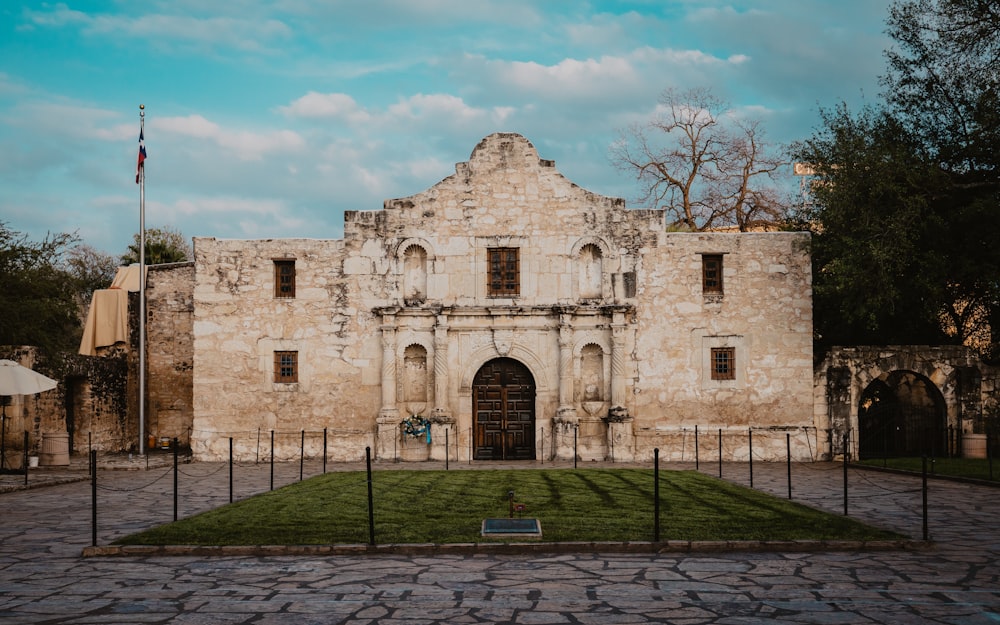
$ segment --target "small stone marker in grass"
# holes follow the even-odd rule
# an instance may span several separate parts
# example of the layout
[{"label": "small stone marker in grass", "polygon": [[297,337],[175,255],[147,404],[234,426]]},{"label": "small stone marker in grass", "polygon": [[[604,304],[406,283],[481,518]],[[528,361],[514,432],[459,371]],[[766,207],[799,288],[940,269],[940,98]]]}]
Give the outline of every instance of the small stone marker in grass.
[{"label": "small stone marker in grass", "polygon": [[526,518],[492,518],[483,520],[482,529],[482,536],[487,537],[510,537],[533,538],[541,538],[542,534],[538,519]]}]

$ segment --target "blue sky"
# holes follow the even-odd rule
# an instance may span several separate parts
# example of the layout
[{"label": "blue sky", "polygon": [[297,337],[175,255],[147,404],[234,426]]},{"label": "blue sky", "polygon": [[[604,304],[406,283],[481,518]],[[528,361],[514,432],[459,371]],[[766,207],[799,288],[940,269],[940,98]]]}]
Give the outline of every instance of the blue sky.
[{"label": "blue sky", "polygon": [[225,238],[341,238],[343,210],[379,210],[384,199],[414,195],[450,175],[484,136],[497,131],[522,133],[570,180],[596,193],[633,199],[638,193],[633,181],[610,163],[608,149],[620,129],[651,118],[663,89],[709,87],[741,114],[761,119],[769,140],[780,144],[808,137],[819,122],[818,108],[876,100],[888,41],[883,26],[890,0],[643,0],[611,2],[572,0],[225,0],[125,0],[46,2],[7,0],[0,8],[0,219],[36,241],[49,232],[74,232],[93,247],[119,256],[139,227],[139,192],[134,180],[141,104],[146,105],[146,225],[174,227],[185,235]]}]

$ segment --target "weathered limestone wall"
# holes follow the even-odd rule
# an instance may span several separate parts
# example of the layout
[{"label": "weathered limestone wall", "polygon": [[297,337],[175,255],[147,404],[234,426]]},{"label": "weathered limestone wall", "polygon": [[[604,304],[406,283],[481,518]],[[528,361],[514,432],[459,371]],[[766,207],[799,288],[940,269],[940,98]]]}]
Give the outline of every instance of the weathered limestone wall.
[{"label": "weathered limestone wall", "polygon": [[[195,241],[193,450],[197,458],[223,458],[233,437],[237,457],[267,455],[271,430],[279,437],[275,457],[296,456],[302,430],[307,431],[307,453],[315,454],[324,428],[331,439],[331,459],[359,459],[370,445],[379,459],[399,458],[406,439],[400,436],[400,420],[413,413],[433,420],[430,457],[444,458],[442,432],[449,433],[449,458],[468,459],[473,435],[473,378],[483,365],[498,357],[512,358],[529,368],[535,388],[535,452],[537,457],[648,458],[655,446],[685,447],[670,438],[694,425],[804,432],[814,438],[811,400],[811,302],[807,235],[779,233],[757,235],[664,233],[662,211],[626,210],[622,200],[593,194],[568,181],[519,135],[499,134],[485,138],[455,173],[421,194],[386,202],[383,210],[346,213],[344,240]],[[519,287],[516,295],[497,297],[488,292],[488,249],[517,248],[519,256]],[[716,345],[735,346],[738,375],[732,383],[708,381],[707,354]],[[701,254],[725,254],[725,295],[706,298],[701,292]],[[300,380],[293,385],[273,382],[274,351],[298,351]],[[295,298],[275,298],[274,259],[295,260]],[[796,457],[809,457],[814,439],[797,444]]]},{"label": "weathered limestone wall", "polygon": [[[378,326],[371,311],[357,306],[357,287],[343,275],[343,244],[337,241],[293,240],[229,241],[197,238],[194,242],[196,269],[194,296],[194,367],[192,452],[199,458],[219,458],[228,456],[228,438],[234,438],[234,454],[239,458],[266,458],[272,429],[286,438],[276,441],[282,447],[276,458],[291,458],[298,449],[301,437],[288,438],[290,432],[309,431],[309,451],[314,455],[322,450],[322,440],[315,433],[329,429],[331,460],[357,460],[365,457],[365,447],[372,444],[372,429],[378,408],[380,355]],[[296,259],[296,297],[291,299],[274,298],[274,258]],[[273,383],[273,351],[299,351],[299,382],[295,385]]]},{"label": "weathered limestone wall", "polygon": [[180,445],[188,445],[193,416],[193,381],[192,376],[194,355],[193,338],[193,292],[195,271],[193,262],[150,266],[147,275],[146,294],[148,310],[146,332],[147,399],[145,432],[154,444],[160,437],[177,438]]},{"label": "weathered limestone wall", "polygon": [[[638,335],[636,350],[637,381],[634,388],[637,446],[643,455],[651,455],[650,447],[658,445],[667,459],[694,460],[694,426],[699,426],[699,447],[710,455],[718,455],[718,431],[723,430],[723,458],[747,460],[749,452],[748,428],[753,428],[754,457],[784,457],[787,433],[791,434],[792,455],[803,460],[817,457],[812,400],[812,314],[809,236],[805,233],[667,233],[659,246],[646,250],[639,275]],[[701,266],[703,254],[723,254],[724,294],[703,294]],[[712,381],[709,355],[712,347],[735,347],[736,379]]]}]

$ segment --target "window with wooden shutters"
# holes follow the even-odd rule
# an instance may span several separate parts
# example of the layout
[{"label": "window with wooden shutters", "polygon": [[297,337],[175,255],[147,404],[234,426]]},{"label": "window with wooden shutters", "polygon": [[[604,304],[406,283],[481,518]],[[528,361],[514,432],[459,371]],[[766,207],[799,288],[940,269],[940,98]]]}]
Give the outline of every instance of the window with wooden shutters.
[{"label": "window with wooden shutters", "polygon": [[274,351],[274,383],[298,383],[298,366],[297,351]]},{"label": "window with wooden shutters", "polygon": [[735,380],[735,348],[731,347],[718,347],[711,349],[711,376],[713,380]]},{"label": "window with wooden shutters", "polygon": [[274,271],[275,293],[275,298],[295,298],[295,280],[296,276],[295,269],[295,260],[274,260]]},{"label": "window with wooden shutters", "polygon": [[704,254],[702,258],[703,293],[708,294],[721,295],[723,292],[723,255],[719,254]]},{"label": "window with wooden shutters", "polygon": [[519,295],[519,248],[489,248],[488,253],[488,268],[489,272],[488,293],[489,297],[511,297]]}]

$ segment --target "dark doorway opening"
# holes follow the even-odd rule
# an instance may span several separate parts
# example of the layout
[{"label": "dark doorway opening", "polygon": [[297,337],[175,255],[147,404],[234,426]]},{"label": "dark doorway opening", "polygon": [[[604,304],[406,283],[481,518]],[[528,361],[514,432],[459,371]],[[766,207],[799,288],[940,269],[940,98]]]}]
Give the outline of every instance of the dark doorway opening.
[{"label": "dark doorway opening", "polygon": [[859,426],[859,454],[862,459],[891,457],[940,456],[947,454],[947,416],[943,397],[939,389],[928,378],[909,371],[893,371],[873,381],[863,392],[859,404],[858,418]]}]

